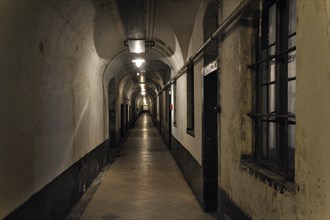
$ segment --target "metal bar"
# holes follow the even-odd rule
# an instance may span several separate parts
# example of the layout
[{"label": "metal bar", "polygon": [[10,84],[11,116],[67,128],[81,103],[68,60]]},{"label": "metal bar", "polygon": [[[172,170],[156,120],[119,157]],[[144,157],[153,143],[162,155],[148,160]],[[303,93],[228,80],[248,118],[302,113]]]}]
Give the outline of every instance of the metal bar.
[{"label": "metal bar", "polygon": [[294,36],[296,36],[296,32],[293,33],[289,35],[288,34],[288,38],[290,38]]},{"label": "metal bar", "polygon": [[270,81],[272,82],[261,83],[260,86],[267,86],[272,85],[276,83],[276,81]]},{"label": "metal bar", "polygon": [[283,114],[279,114],[275,112],[273,112],[266,114],[260,114],[252,112],[251,112],[247,114],[250,117],[268,117],[283,118],[295,118],[295,115],[292,113]]},{"label": "metal bar", "polygon": [[175,81],[183,75],[184,73],[185,68],[187,67],[189,63],[194,61],[205,49],[207,47],[222,34],[223,34],[226,29],[231,25],[235,23],[243,14],[243,13],[250,5],[254,0],[244,0],[228,17],[217,29],[211,36],[208,40],[206,40],[202,46],[194,53],[178,71],[177,75],[176,75],[170,79],[158,93],[157,96],[161,93],[169,86]]},{"label": "metal bar", "polygon": [[292,81],[296,80],[296,77],[291,77],[286,80],[288,81]]},{"label": "metal bar", "polygon": [[253,64],[248,66],[250,68],[254,68],[260,65],[261,64],[262,64],[275,58],[277,58],[283,55],[288,54],[288,53],[293,51],[296,50],[296,46],[294,46],[286,50],[281,52],[274,55],[272,55],[265,59]]}]

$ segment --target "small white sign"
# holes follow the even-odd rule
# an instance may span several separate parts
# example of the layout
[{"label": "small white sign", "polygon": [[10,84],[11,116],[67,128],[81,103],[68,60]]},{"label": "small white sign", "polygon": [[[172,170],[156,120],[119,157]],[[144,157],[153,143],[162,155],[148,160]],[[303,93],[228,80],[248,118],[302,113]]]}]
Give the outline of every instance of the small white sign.
[{"label": "small white sign", "polygon": [[205,77],[207,75],[218,69],[218,63],[217,59],[211,62],[206,66],[202,69],[202,72]]}]

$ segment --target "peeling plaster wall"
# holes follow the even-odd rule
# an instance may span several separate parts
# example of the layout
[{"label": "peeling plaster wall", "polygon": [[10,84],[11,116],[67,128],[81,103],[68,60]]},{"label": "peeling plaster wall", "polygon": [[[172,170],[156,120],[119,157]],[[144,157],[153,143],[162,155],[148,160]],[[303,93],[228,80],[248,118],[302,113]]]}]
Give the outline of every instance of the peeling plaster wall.
[{"label": "peeling plaster wall", "polygon": [[300,186],[301,192],[297,194],[297,199],[300,206],[300,216],[306,218],[315,219],[319,218],[330,219],[330,166],[329,162],[330,158],[330,140],[329,142],[330,132],[330,86],[329,82],[330,78],[330,1],[301,1],[297,2],[298,15],[297,22],[297,124],[297,130],[296,139],[297,143],[296,168],[297,173],[296,178],[297,184]]},{"label": "peeling plaster wall", "polygon": [[[246,115],[251,109],[251,92],[252,84],[251,73],[246,66],[251,63],[252,45],[250,29],[242,26],[233,28],[224,38],[220,50],[221,55],[220,59],[221,77],[220,81],[221,95],[220,101],[222,108],[220,124],[221,136],[219,145],[220,159],[219,186],[241,210],[254,219],[329,219],[329,140],[329,124],[330,116],[329,107],[330,51],[329,47],[330,37],[329,1],[301,1],[297,0],[297,100],[296,105],[297,112],[296,119],[297,123],[295,165],[295,189],[281,192],[270,186],[241,168],[241,155],[252,151],[252,132],[251,121]],[[223,21],[237,6],[240,1],[222,1],[222,9]]]},{"label": "peeling plaster wall", "polygon": [[93,28],[95,13],[94,7],[90,1],[0,1],[1,31],[0,45],[1,51],[0,96],[0,218],[4,217],[24,202],[78,160],[109,137],[104,131],[107,122],[103,121],[103,101],[102,74],[106,62],[98,56],[94,44],[94,38]]}]

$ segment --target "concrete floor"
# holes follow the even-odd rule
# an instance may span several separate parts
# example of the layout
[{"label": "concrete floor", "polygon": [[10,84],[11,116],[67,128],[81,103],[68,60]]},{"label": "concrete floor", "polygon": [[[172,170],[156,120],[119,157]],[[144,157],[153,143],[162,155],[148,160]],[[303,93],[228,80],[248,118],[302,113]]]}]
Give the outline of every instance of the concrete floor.
[{"label": "concrete floor", "polygon": [[113,220],[132,219],[137,220],[180,219],[211,220],[216,219],[209,214],[204,213],[198,203],[167,148],[148,114],[142,114],[138,121],[137,125],[132,129],[129,136],[122,149],[121,154],[112,165],[106,172],[93,197],[81,217],[81,219],[91,220],[96,219]]}]

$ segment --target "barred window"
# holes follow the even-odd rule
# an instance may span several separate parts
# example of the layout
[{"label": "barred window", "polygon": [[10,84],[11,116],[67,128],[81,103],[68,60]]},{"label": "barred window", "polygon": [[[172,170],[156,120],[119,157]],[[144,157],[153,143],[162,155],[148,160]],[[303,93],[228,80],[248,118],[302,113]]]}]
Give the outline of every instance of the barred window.
[{"label": "barred window", "polygon": [[249,115],[254,118],[255,138],[254,158],[257,162],[292,179],[294,178],[295,133],[295,126],[296,122],[295,115],[296,83],[296,0],[264,0],[263,5],[262,16],[260,16],[261,22],[259,41],[257,52],[257,62],[251,65],[255,70],[255,101],[254,112]]}]

